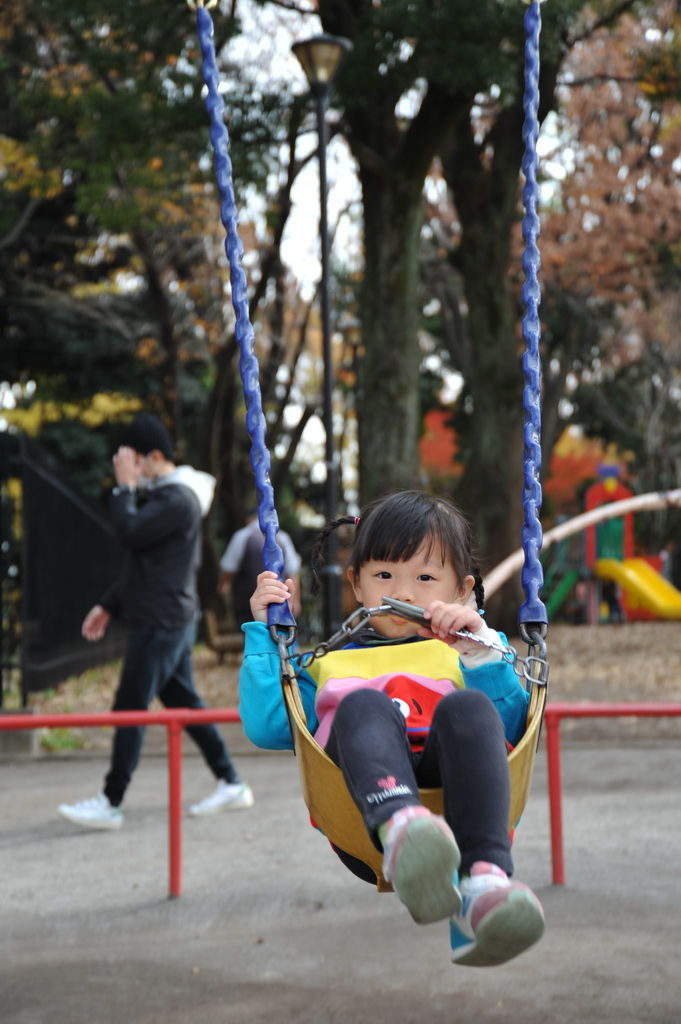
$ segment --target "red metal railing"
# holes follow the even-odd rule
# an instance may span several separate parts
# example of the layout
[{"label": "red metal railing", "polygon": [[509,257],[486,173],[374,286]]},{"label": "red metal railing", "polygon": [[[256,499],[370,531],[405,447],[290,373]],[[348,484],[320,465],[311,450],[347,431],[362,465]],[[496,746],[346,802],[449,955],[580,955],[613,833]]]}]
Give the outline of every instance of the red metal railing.
[{"label": "red metal railing", "polygon": [[169,897],[179,897],[182,890],[182,730],[184,726],[220,722],[240,722],[237,709],[206,709],[168,709],[153,711],[125,711],[94,713],[28,714],[20,713],[0,716],[0,730],[10,730],[62,727],[165,725],[167,733],[168,791]]},{"label": "red metal railing", "polygon": [[[184,709],[90,713],[34,714],[13,713],[9,715],[0,714],[0,730],[24,730],[41,728],[143,725],[165,725],[167,732],[168,792],[169,814],[169,897],[178,897],[182,890],[182,730],[185,725],[215,722],[240,722],[236,708],[191,710]],[[635,702],[579,704],[549,701],[544,713],[553,884],[565,885],[562,797],[560,723],[564,718],[627,717],[681,717],[681,703],[639,703]]]},{"label": "red metal railing", "polygon": [[642,703],[634,702],[577,704],[564,702],[549,702],[545,708],[544,721],[547,758],[547,767],[553,882],[557,885],[565,885],[565,872],[563,838],[562,789],[560,753],[560,723],[563,718],[643,717],[681,717],[681,703]]}]

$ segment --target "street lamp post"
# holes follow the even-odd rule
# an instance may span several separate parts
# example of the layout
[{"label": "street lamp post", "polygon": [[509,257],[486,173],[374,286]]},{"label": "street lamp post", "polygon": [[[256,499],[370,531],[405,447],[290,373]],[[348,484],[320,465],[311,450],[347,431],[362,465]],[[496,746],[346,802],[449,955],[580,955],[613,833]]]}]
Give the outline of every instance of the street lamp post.
[{"label": "street lamp post", "polygon": [[[338,513],[338,469],[334,447],[333,416],[333,393],[334,377],[331,344],[329,287],[329,236],[328,231],[326,157],[327,136],[326,113],[330,89],[341,62],[352,45],[347,39],[325,34],[292,44],[292,49],[304,70],[315,105],[317,125],[320,198],[320,219],[319,223],[321,268],[320,299],[323,369],[323,421],[325,433],[325,462],[326,466],[325,511],[327,522],[335,519]],[[341,620],[341,570],[337,564],[335,535],[329,536],[324,574],[324,630],[327,637],[338,631]]]}]

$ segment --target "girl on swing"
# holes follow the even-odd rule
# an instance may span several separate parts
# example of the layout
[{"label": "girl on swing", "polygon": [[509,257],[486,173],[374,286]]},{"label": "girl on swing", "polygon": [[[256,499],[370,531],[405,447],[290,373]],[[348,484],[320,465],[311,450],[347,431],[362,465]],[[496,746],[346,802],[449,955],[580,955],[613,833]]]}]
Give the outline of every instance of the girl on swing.
[{"label": "girl on swing", "polygon": [[[449,919],[454,963],[486,967],[506,962],[536,942],[544,931],[542,904],[528,887],[510,879],[513,870],[508,829],[510,791],[507,752],[523,735],[529,697],[512,667],[499,650],[453,635],[462,630],[501,649],[507,638],[488,627],[481,617],[484,596],[481,578],[474,561],[469,526],[451,503],[420,491],[402,491],[371,503],[358,518],[344,516],[326,525],[315,547],[312,565],[318,565],[326,536],[343,523],[356,525],[347,574],[358,602],[369,609],[380,606],[385,596],[425,608],[426,627],[391,614],[376,615],[343,649],[328,653],[299,673],[299,686],[310,732],[340,768],[374,845],[383,852],[383,872],[417,924]],[[292,742],[281,691],[278,653],[267,626],[267,607],[291,599],[293,580],[280,581],[272,571],[261,573],[250,603],[254,621],[244,624],[245,648],[240,678],[240,712],[246,734],[256,745],[270,749],[291,749]],[[418,787],[443,787],[444,817],[436,816],[420,803]],[[367,866],[334,847],[341,860],[359,877],[375,881]]]}]

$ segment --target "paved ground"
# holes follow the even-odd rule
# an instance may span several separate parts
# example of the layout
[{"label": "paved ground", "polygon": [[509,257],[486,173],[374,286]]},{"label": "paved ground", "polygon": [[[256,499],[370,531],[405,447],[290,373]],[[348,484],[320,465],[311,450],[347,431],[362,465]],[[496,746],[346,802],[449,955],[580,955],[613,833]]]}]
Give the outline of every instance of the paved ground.
[{"label": "paved ground", "polygon": [[[678,864],[681,847],[681,749],[678,742],[566,747],[563,758],[567,887],[552,887],[544,761],[540,753],[531,798],[516,840],[516,873],[538,891],[546,910],[549,931],[536,949],[501,969],[477,970],[451,966],[444,926],[417,927],[392,895],[379,895],[345,871],[307,823],[292,756],[255,754],[237,739],[243,773],[253,784],[257,802],[253,809],[204,820],[184,821],[184,893],[179,900],[167,900],[166,761],[152,751],[144,758],[130,792],[124,829],[114,834],[80,832],[55,815],[57,803],[94,794],[107,764],[100,753],[47,758],[14,757],[0,761],[0,1018],[4,1024],[259,1024],[291,1021],[303,1024],[450,1024],[454,1021],[655,1024],[681,1021],[681,981],[677,964],[681,939],[681,887]],[[200,759],[185,758],[185,801],[202,796],[212,786]]]}]

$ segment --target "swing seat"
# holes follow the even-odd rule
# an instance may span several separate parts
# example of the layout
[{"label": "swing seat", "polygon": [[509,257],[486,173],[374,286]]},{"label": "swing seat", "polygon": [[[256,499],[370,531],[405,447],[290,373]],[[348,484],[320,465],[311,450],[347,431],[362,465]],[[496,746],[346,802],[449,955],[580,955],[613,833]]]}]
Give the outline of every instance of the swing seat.
[{"label": "swing seat", "polygon": [[[236,316],[235,335],[240,351],[240,370],[247,410],[246,422],[251,442],[251,460],[258,492],[259,518],[265,537],[265,567],[277,573],[284,561],[276,540],[277,520],[270,477],[270,457],[265,441],[266,425],[259,386],[259,367],[254,352],[252,326],[249,319],[246,278],[241,259],[243,251],[238,233],[228,134],[223,115],[224,105],[218,86],[218,71],[212,37],[212,21],[204,3],[195,5],[198,31],[204,63],[204,79],[223,221],[226,234],[225,245],[232,277],[232,302]],[[525,133],[526,144],[522,167],[527,181],[523,194],[525,209],[523,222],[528,290],[523,295],[526,311],[522,326],[526,352],[523,359],[525,427],[524,439],[525,589],[524,622],[547,624],[546,611],[538,595],[543,573],[538,556],[541,543],[538,515],[540,501],[539,468],[540,386],[536,366],[539,362],[538,265],[536,241],[539,225],[534,205],[537,196],[535,139],[537,133],[539,4],[531,3],[525,16],[526,64],[524,107],[527,122],[533,130]],[[299,766],[304,797],[313,820],[336,847],[366,863],[375,874],[378,890],[391,889],[381,872],[381,855],[369,840],[360,815],[345,786],[342,774],[308,732],[297,683],[292,672],[282,680]],[[525,734],[508,758],[511,781],[510,831],[516,826],[527,800],[547,690],[538,676],[530,681],[532,689]],[[421,790],[422,802],[434,812],[442,812],[441,790]]]},{"label": "swing seat", "polygon": [[[294,676],[286,676],[282,684],[292,729],[304,799],[312,820],[334,846],[364,862],[374,872],[378,892],[392,891],[392,886],[382,875],[382,854],[371,842],[360,813],[349,793],[341,771],[316,742],[308,730],[297,681]],[[533,682],[525,731],[521,740],[508,756],[511,785],[511,797],[509,819],[509,833],[515,828],[523,812],[529,792],[546,698],[546,685]],[[421,802],[434,813],[443,814],[442,789],[419,789]]]}]

